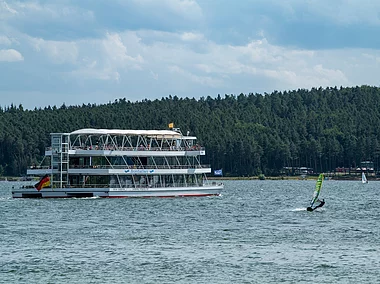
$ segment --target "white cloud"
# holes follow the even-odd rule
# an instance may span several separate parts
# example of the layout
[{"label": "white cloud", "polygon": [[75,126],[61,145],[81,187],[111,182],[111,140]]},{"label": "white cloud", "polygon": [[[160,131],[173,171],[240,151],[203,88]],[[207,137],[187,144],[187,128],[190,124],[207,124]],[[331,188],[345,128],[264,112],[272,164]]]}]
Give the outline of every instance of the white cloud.
[{"label": "white cloud", "polygon": [[361,0],[360,3],[356,0],[336,0],[332,1],[328,0],[311,0],[307,1],[299,0],[291,0],[289,1],[283,1],[275,4],[280,5],[284,14],[289,19],[296,19],[304,21],[308,21],[310,20],[318,22],[329,21],[341,25],[363,24],[364,23],[377,26],[380,25],[380,19],[378,11],[380,10],[380,2],[371,0]]},{"label": "white cloud", "polygon": [[[115,1],[115,7],[131,7],[146,16],[145,12],[155,20],[148,24],[139,26],[139,13],[130,25],[118,25],[118,20],[112,21],[112,14],[103,23],[95,7],[93,11],[82,7],[90,2],[60,1],[56,4],[44,1],[0,1],[0,19],[6,19],[0,29],[0,61],[23,61],[25,74],[15,67],[13,71],[21,81],[29,81],[28,89],[33,86],[37,89],[42,85],[37,79],[49,77],[51,85],[43,84],[49,94],[59,91],[78,94],[88,92],[90,102],[95,93],[113,95],[137,93],[149,99],[154,99],[170,93],[185,96],[225,93],[255,92],[316,87],[359,85],[363,84],[376,85],[378,81],[377,75],[380,71],[380,51],[375,49],[319,49],[315,48],[303,49],[292,46],[280,45],[265,26],[255,26],[238,45],[232,40],[217,40],[218,33],[224,33],[216,25],[207,27],[207,21],[213,21],[201,8],[213,9],[213,16],[219,20],[218,7],[201,1],[182,0],[151,0]],[[323,5],[318,1],[293,0],[279,3],[280,9],[291,20],[299,21],[310,16],[312,21],[319,18],[340,24],[365,22],[376,24],[375,11],[369,13],[371,19],[365,20],[364,15],[370,8],[369,1],[364,0],[363,5],[358,5],[351,1],[343,2],[338,0],[328,5],[322,0]],[[55,37],[54,32],[72,26],[84,29],[86,36],[77,33],[75,37]],[[81,15],[87,15],[89,20],[94,21],[96,33],[91,34],[88,27],[79,25]],[[33,70],[38,66],[35,85],[33,80],[22,80]],[[233,30],[240,33],[240,29],[251,28],[249,23],[244,26],[233,26]],[[154,25],[161,19],[171,22],[166,25]],[[41,34],[35,35],[34,27],[41,28]],[[186,23],[177,29],[172,29],[175,23],[179,24]],[[0,71],[8,72],[12,64],[8,65]],[[348,11],[337,14],[337,20],[333,17],[335,11]],[[231,24],[239,16],[231,14]],[[46,20],[54,25],[52,33]],[[149,30],[149,26],[157,26],[157,30]],[[256,2],[263,5],[266,1],[262,0]],[[29,22],[33,28],[25,28]],[[224,9],[229,11],[224,0]],[[8,89],[14,88],[9,82]],[[220,36],[229,38],[230,34]],[[373,10],[380,6],[380,1]]]},{"label": "white cloud", "polygon": [[277,83],[277,85],[281,85],[288,89],[292,89],[305,88],[309,89],[315,87],[323,86],[321,87],[346,85],[349,82],[341,70],[323,68],[321,64],[314,66],[310,66],[310,68],[302,69],[298,70],[284,69],[279,69],[275,70],[271,69],[264,69],[258,72],[266,76],[273,78]]},{"label": "white cloud", "polygon": [[9,6],[7,2],[3,1],[1,1],[0,4],[0,18],[5,18],[5,17],[17,14],[19,13],[14,9]]},{"label": "white cloud", "polygon": [[[242,47],[232,47],[232,49],[237,49],[238,53],[243,54],[243,56],[239,61],[241,64],[237,70],[243,73],[249,73],[274,79],[277,83],[276,84],[282,86],[286,89],[297,88],[310,88],[316,86],[326,86],[345,85],[350,83],[342,70],[340,70],[341,65],[334,68],[335,64],[329,60],[335,56],[334,52],[324,51],[302,50],[288,47],[288,48],[272,45],[265,39],[254,41]],[[245,60],[244,56],[248,57],[250,60]]]},{"label": "white cloud", "polygon": [[144,61],[141,55],[139,54],[135,57],[128,55],[127,49],[119,34],[115,33],[111,34],[108,33],[106,37],[102,42],[105,52],[106,56],[106,60],[107,60],[109,64],[115,67],[119,66],[120,67],[130,67],[138,69],[141,69],[141,65]]},{"label": "white cloud", "polygon": [[[177,42],[173,41],[173,35],[167,35],[167,38],[171,38],[170,44],[165,43],[164,37],[160,37],[160,42],[147,46],[142,44],[144,37],[149,37],[149,31],[145,31],[140,46],[140,50],[144,50],[144,57],[148,66],[159,59],[161,70],[165,71],[165,64],[174,77],[179,76],[199,85],[208,86],[216,89],[235,85],[233,81],[236,76],[243,76],[263,78],[269,79],[282,89],[303,88],[310,88],[315,86],[348,85],[354,83],[347,78],[344,66],[340,66],[339,54],[335,50],[329,51],[308,50],[279,46],[269,43],[267,39],[255,40],[241,46],[219,45],[203,40],[203,44],[207,45],[207,52],[203,53],[194,52],[191,47],[181,44],[183,33]],[[266,90],[270,91],[275,86],[265,86]],[[356,51],[351,49],[350,54],[354,55]],[[345,58],[348,54],[342,54],[340,58]],[[239,86],[234,86],[239,93]]]},{"label": "white cloud", "polygon": [[189,32],[185,32],[181,34],[180,37],[183,41],[199,41],[204,40],[204,36],[203,35],[199,33]]},{"label": "white cloud", "polygon": [[11,45],[12,42],[8,37],[4,36],[0,36],[0,45]]},{"label": "white cloud", "polygon": [[41,4],[40,2],[32,1],[14,1],[16,2],[11,2],[11,6],[5,2],[2,2],[3,5],[0,4],[0,11],[6,11],[10,14],[17,15],[21,17],[28,18],[33,22],[37,22],[43,20],[49,20],[53,19],[59,22],[71,22],[76,19],[83,18],[87,20],[94,20],[94,15],[92,11],[80,8],[80,6],[73,6],[68,3],[58,1],[45,4]]},{"label": "white cloud", "polygon": [[50,59],[52,63],[57,64],[69,63],[73,64],[77,62],[78,52],[77,44],[74,42],[56,41],[48,40],[44,40],[40,38],[29,38],[30,43],[33,47],[35,51],[40,52],[47,55],[46,56]]},{"label": "white cloud", "polygon": [[4,50],[0,50],[0,63],[1,61],[12,62],[23,61],[24,59],[20,52],[17,51],[13,49],[8,49]]},{"label": "white cloud", "polygon": [[96,64],[89,64],[91,65],[81,67],[75,70],[70,72],[70,74],[68,74],[68,77],[75,78],[76,81],[78,81],[82,82],[86,80],[92,80],[113,81],[117,82],[120,80],[120,76],[119,72],[109,68],[97,68]]},{"label": "white cloud", "polygon": [[223,85],[223,81],[217,78],[213,78],[212,76],[201,76],[185,70],[181,68],[178,66],[171,66],[170,65],[169,70],[176,75],[180,75],[180,77],[182,77],[191,82],[207,86],[214,87],[219,87]]},{"label": "white cloud", "polygon": [[196,1],[192,0],[163,0],[159,1],[153,0],[133,0],[135,4],[151,10],[152,11],[161,12],[163,11],[170,12],[176,15],[180,16],[184,19],[190,19],[194,20],[202,17],[202,10]]},{"label": "white cloud", "polygon": [[341,81],[346,80],[346,79],[342,71],[337,69],[325,68],[324,68],[322,64],[318,64],[313,67],[313,71],[315,71],[315,73],[321,75],[322,78],[329,78],[330,80]]},{"label": "white cloud", "polygon": [[212,67],[206,64],[198,63],[199,64],[195,64],[195,67],[205,73],[209,73],[213,72],[213,69],[211,68]]},{"label": "white cloud", "polygon": [[364,52],[366,53],[363,53],[361,54],[364,59],[367,59],[371,62],[375,62],[380,63],[380,55],[378,54],[371,54]]},{"label": "white cloud", "polygon": [[[161,58],[166,59],[165,54],[170,54],[176,58],[172,61],[167,62],[178,62],[168,67],[174,76],[179,75],[196,84],[217,88],[233,86],[233,80],[238,76],[247,76],[253,78],[266,78],[274,82],[283,89],[301,88],[310,88],[314,86],[346,85],[351,83],[343,71],[330,60],[336,55],[332,52],[325,51],[323,55],[318,51],[302,50],[277,46],[271,44],[265,39],[250,42],[246,45],[241,46],[219,45],[212,43],[208,44],[209,53],[201,54],[195,53],[190,49],[184,50],[174,46],[160,46],[160,51],[156,51],[155,54],[159,53],[164,54]],[[268,91],[275,86],[266,86]],[[235,86],[236,91],[239,92],[239,86]]]},{"label": "white cloud", "polygon": [[[73,70],[69,72],[69,76],[77,81],[90,80],[96,79],[97,80],[118,82],[123,79],[123,74],[129,70],[141,70],[143,65],[145,64],[144,59],[139,53],[141,45],[138,44],[139,40],[134,33],[129,33],[121,35],[117,33],[107,33],[103,39],[82,40],[75,43],[77,50],[78,48],[76,66]],[[132,51],[133,55],[128,51],[127,46],[130,46]]]},{"label": "white cloud", "polygon": [[159,75],[151,70],[150,69],[150,73],[153,79],[157,81],[159,76]]},{"label": "white cloud", "polygon": [[[145,80],[161,84],[165,84],[167,89],[173,88],[173,94],[176,89],[185,92],[186,88],[205,87],[214,89],[215,93],[223,92],[224,88],[233,89],[237,92],[243,91],[244,85],[234,83],[237,78],[265,78],[274,84],[270,86],[261,85],[256,88],[269,90],[274,89],[310,88],[314,86],[347,85],[352,84],[343,66],[339,66],[339,55],[332,51],[305,50],[288,47],[283,47],[271,44],[267,39],[254,40],[244,45],[235,46],[215,43],[206,39],[202,34],[190,32],[186,33],[173,33],[144,30],[136,32],[130,31],[119,33],[107,32],[102,39],[86,39],[67,42],[28,38],[34,50],[42,55],[52,64],[65,64],[65,80],[75,80],[83,87],[87,81],[94,80],[117,82],[121,86],[132,77],[146,76]],[[187,45],[188,41],[195,41],[205,46],[203,52],[199,53],[192,45]],[[156,38],[158,40],[146,45],[146,39]],[[147,88],[147,93],[152,93],[148,85],[142,88]],[[246,86],[251,86],[248,79]],[[366,54],[373,55],[369,50]],[[346,54],[341,56],[348,58]],[[171,78],[168,84],[167,78]]]},{"label": "white cloud", "polygon": [[[172,8],[175,12],[176,11],[181,14],[185,14],[189,12],[190,11],[197,11],[199,14],[201,11],[201,9],[197,3],[197,1],[191,0],[164,0],[160,2],[164,3],[167,6]],[[147,0],[152,2],[156,0],[154,0]]]}]

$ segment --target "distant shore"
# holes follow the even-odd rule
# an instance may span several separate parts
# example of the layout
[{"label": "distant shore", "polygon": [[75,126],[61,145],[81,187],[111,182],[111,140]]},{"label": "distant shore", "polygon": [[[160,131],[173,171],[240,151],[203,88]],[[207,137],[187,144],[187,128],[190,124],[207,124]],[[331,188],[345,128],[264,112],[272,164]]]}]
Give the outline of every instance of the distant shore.
[{"label": "distant shore", "polygon": [[[214,176],[212,177],[208,177],[209,180],[317,180],[318,176],[317,175],[315,176],[304,176],[306,177],[298,176],[279,176],[273,177],[269,176],[269,177],[265,176],[264,179],[257,176],[251,177],[218,177]],[[339,176],[341,175],[330,176],[326,175],[325,178],[327,180],[346,180],[359,181],[361,180],[361,176],[352,175],[350,176]],[[366,178],[370,181],[375,181],[380,180],[380,178],[370,176]]]}]

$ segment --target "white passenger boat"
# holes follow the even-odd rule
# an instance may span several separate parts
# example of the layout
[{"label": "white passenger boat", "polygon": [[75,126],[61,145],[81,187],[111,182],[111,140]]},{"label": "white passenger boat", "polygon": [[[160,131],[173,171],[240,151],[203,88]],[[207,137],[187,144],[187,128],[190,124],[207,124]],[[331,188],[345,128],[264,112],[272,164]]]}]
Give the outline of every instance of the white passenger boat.
[{"label": "white passenger boat", "polygon": [[69,133],[51,133],[51,147],[46,149],[44,162],[39,166],[32,166],[27,171],[28,175],[43,177],[34,187],[24,188],[13,190],[12,194],[13,198],[43,198],[96,197],[112,198],[135,197],[175,197],[220,195],[224,187],[222,183],[208,181],[206,174],[211,173],[211,167],[207,165],[202,165],[200,159],[205,153],[205,149],[196,144],[196,137],[182,134],[179,129],[165,130],[120,130],[98,129],[82,129]]}]

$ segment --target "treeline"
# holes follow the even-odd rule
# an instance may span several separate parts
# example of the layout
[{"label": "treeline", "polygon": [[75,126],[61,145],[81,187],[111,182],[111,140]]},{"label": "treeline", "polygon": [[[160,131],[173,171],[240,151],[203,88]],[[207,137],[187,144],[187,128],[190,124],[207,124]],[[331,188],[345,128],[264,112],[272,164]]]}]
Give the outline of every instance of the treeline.
[{"label": "treeline", "polygon": [[202,162],[211,164],[213,169],[223,169],[224,175],[234,176],[273,175],[279,175],[284,167],[310,167],[316,172],[332,171],[337,167],[358,167],[361,161],[370,160],[378,167],[380,154],[380,88],[367,86],[350,88],[314,88],[310,90],[300,89],[295,91],[275,92],[269,94],[227,95],[223,97],[194,99],[171,96],[154,101],[146,100],[133,103],[123,98],[104,105],[92,104],[77,106],[46,107],[42,109],[24,110],[22,106],[11,106],[0,110],[0,175],[17,176],[25,174],[27,166],[39,163],[43,158],[45,147],[50,146],[50,132],[69,132],[82,128],[137,129],[167,129],[168,123],[172,122],[184,132],[197,136],[200,144],[206,147],[206,156]]}]

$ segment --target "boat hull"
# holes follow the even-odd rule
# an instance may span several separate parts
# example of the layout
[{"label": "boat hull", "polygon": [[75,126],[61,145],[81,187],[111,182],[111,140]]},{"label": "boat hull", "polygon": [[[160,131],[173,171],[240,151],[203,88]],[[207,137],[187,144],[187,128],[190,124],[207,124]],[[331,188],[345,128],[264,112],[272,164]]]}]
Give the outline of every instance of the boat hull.
[{"label": "boat hull", "polygon": [[223,189],[223,185],[216,185],[214,186],[190,187],[186,188],[180,187],[146,189],[146,188],[125,189],[105,188],[57,188],[53,189],[49,188],[45,188],[40,191],[29,189],[12,190],[12,197],[15,198],[89,198],[93,197],[108,198],[122,198],[155,197],[184,197],[207,196],[219,196]]}]

